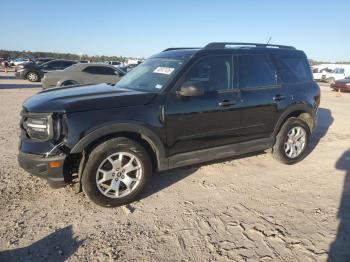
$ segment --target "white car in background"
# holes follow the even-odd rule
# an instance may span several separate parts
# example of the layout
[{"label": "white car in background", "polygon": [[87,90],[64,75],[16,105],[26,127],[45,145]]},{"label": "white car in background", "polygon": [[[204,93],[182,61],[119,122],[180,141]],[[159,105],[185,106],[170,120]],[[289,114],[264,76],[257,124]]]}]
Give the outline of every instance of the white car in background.
[{"label": "white car in background", "polygon": [[326,72],[322,74],[322,80],[325,81],[330,84],[334,84],[337,80],[341,80],[346,78],[350,76],[350,65],[343,65],[339,66],[330,72]]},{"label": "white car in background", "polygon": [[336,68],[336,65],[334,64],[319,64],[321,65],[312,66],[312,71],[314,80],[319,81],[323,80],[322,79],[322,75],[326,72],[330,72]]},{"label": "white car in background", "polygon": [[9,61],[10,66],[17,66],[30,61],[30,59],[26,58],[27,59],[20,58],[19,58]]},{"label": "white car in background", "polygon": [[350,75],[350,65],[342,64],[322,64],[320,65],[312,66],[312,70],[313,76],[316,81],[323,81],[327,82],[331,84],[335,82],[337,80],[343,79],[348,76]]}]

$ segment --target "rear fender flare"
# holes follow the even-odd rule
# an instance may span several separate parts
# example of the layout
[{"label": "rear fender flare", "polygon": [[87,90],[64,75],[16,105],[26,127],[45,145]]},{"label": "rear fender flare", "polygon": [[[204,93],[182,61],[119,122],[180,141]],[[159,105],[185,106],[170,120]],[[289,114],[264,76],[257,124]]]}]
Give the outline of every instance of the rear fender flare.
[{"label": "rear fender flare", "polygon": [[292,114],[293,112],[297,112],[306,113],[310,115],[313,121],[312,126],[310,129],[311,132],[313,127],[315,126],[315,114],[313,110],[308,105],[304,104],[296,104],[294,105],[293,105],[284,110],[284,111],[280,116],[276,123],[274,128],[273,135],[275,137],[279,131],[284,122],[287,120],[288,116]]}]

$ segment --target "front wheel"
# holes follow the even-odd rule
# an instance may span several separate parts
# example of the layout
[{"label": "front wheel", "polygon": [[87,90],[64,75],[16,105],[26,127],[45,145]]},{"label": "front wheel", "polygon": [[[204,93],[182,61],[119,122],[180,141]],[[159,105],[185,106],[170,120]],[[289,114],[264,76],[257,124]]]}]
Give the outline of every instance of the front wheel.
[{"label": "front wheel", "polygon": [[27,74],[27,79],[31,82],[37,82],[39,81],[39,77],[38,73],[34,72],[30,72],[28,73]]},{"label": "front wheel", "polygon": [[296,163],[302,160],[306,156],[307,150],[306,150],[309,143],[310,134],[310,130],[307,124],[303,120],[296,118],[292,117],[285,122],[279,132],[276,138],[275,144],[273,148],[273,156],[278,160],[283,163],[291,165]]},{"label": "front wheel", "polygon": [[97,146],[90,154],[82,177],[82,187],[84,192],[92,202],[104,207],[114,207],[127,204],[137,199],[145,187],[152,173],[151,162],[146,150],[136,142],[126,138],[115,138],[104,142]]},{"label": "front wheel", "polygon": [[335,84],[335,78],[331,77],[326,80],[327,82],[327,83],[331,84]]}]

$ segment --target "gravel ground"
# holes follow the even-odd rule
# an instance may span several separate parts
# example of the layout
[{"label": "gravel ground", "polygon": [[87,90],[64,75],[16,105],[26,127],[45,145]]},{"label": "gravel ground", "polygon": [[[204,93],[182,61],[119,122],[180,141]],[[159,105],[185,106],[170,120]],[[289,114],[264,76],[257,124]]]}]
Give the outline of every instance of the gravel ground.
[{"label": "gravel ground", "polygon": [[23,100],[40,90],[40,85],[14,79],[13,73],[0,73],[0,231],[0,261],[205,261],[328,261],[350,261],[350,107],[350,92],[337,98],[335,92],[330,91],[328,86],[322,86],[322,99],[318,125],[313,137],[311,153],[301,163],[291,166],[279,164],[267,152],[196,167],[179,169],[156,174],[141,200],[126,207],[111,209],[100,208],[87,201],[83,194],[75,194],[72,188],[53,190],[43,181],[29,175],[18,167],[16,158],[19,132],[18,128],[19,114]]}]

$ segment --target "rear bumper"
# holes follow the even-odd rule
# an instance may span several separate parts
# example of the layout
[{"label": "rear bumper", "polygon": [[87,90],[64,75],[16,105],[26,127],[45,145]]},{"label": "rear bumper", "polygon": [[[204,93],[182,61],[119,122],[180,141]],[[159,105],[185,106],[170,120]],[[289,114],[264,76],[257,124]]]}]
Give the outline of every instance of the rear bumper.
[{"label": "rear bumper", "polygon": [[336,91],[341,90],[339,91],[344,91],[349,92],[350,90],[350,86],[338,85],[331,85],[331,88]]},{"label": "rear bumper", "polygon": [[[67,155],[63,155],[52,157],[44,157],[40,155],[28,154],[21,152],[18,155],[18,160],[20,167],[29,173],[36,176],[46,179],[52,188],[61,188],[65,186],[64,174],[63,169],[64,161]],[[57,167],[50,167],[49,162],[55,162]]]}]

